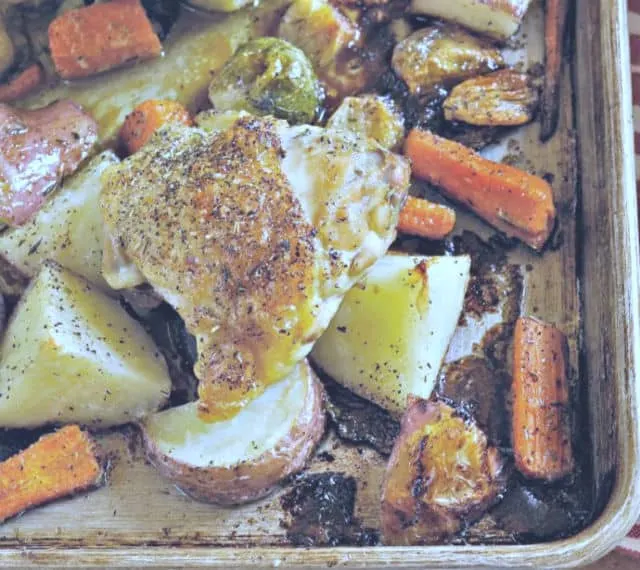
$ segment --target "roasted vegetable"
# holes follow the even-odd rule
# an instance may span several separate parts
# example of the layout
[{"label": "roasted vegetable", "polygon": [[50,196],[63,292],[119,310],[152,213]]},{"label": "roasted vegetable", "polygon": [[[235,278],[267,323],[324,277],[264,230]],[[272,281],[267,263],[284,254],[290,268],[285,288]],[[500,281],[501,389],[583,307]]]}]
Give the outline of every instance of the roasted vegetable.
[{"label": "roasted vegetable", "polygon": [[49,44],[53,61],[59,75],[66,79],[71,79],[89,76],[114,68],[134,60],[143,60],[155,57],[161,54],[162,46],[139,0],[114,0],[103,4],[96,4],[65,12],[53,20],[49,27]]},{"label": "roasted vegetable", "polygon": [[209,98],[216,111],[244,110],[255,115],[271,115],[284,119],[293,124],[300,123],[312,123],[320,110],[322,101],[322,90],[309,60],[301,50],[287,41],[279,38],[267,37],[253,40],[243,45],[214,77],[209,88]]},{"label": "roasted vegetable", "polygon": [[[93,159],[81,170],[65,182],[60,190],[24,225],[10,229],[0,234],[0,255],[2,259],[26,277],[31,278],[37,274],[44,260],[52,259],[97,285],[107,286],[101,274],[103,239],[103,224],[99,208],[100,178],[107,167],[118,162],[117,157],[110,151],[105,151]],[[0,273],[4,273],[5,268],[1,267]]]},{"label": "roasted vegetable", "polygon": [[307,363],[302,361],[288,377],[271,386],[233,418],[224,422],[207,423],[198,417],[197,403],[193,402],[155,414],[146,419],[142,425],[144,440],[149,458],[162,474],[194,498],[224,505],[240,504],[263,497],[273,490],[280,480],[302,469],[311,456],[316,444],[322,436],[325,424],[322,387]]},{"label": "roasted vegetable", "polygon": [[455,211],[448,207],[426,200],[409,196],[400,213],[398,224],[398,230],[403,233],[425,237],[431,239],[442,239],[448,235],[454,229],[456,218]]},{"label": "roasted vegetable", "polygon": [[296,45],[308,56],[320,78],[325,84],[329,101],[333,103],[340,101],[343,97],[360,92],[366,86],[368,79],[367,69],[357,52],[362,43],[362,33],[358,26],[334,5],[326,0],[295,0],[284,15],[279,27],[278,35]]},{"label": "roasted vegetable", "polygon": [[19,110],[0,103],[0,210],[0,220],[11,225],[21,225],[33,216],[64,177],[74,172],[83,160],[88,156],[97,140],[97,126],[94,120],[72,101],[63,100],[41,109],[33,110]]},{"label": "roasted vegetable", "polygon": [[517,237],[535,249],[541,249],[547,240],[554,226],[556,214],[552,189],[545,180],[508,165],[494,162],[486,159],[460,144],[443,138],[425,130],[413,129],[408,135],[405,145],[405,153],[412,161],[413,174],[437,186],[448,196],[466,205],[495,227],[509,236]]},{"label": "roasted vegetable", "polygon": [[189,126],[194,123],[189,112],[181,103],[171,100],[147,100],[139,105],[127,116],[119,133],[120,140],[130,155],[142,148],[159,127],[171,122],[178,122]]},{"label": "roasted vegetable", "polygon": [[570,6],[570,0],[547,0],[545,7],[545,60],[544,83],[541,104],[541,123],[540,138],[543,143],[552,137],[557,127],[559,116],[561,75],[568,15]]},{"label": "roasted vegetable", "polygon": [[402,420],[401,431],[390,457],[383,485],[381,525],[383,543],[387,545],[416,545],[438,542],[461,530],[464,524],[474,522],[490,507],[504,486],[503,463],[498,451],[489,445],[485,436],[475,423],[458,415],[454,409],[444,403],[415,399],[410,404]]},{"label": "roasted vegetable", "polygon": [[327,374],[359,395],[373,401],[396,415],[401,415],[406,408],[408,395],[412,395],[428,398],[433,390],[441,363],[460,316],[469,273],[469,257],[416,257],[400,255],[387,255],[375,264],[365,279],[348,292],[330,326],[317,342],[312,352],[312,358]]},{"label": "roasted vegetable", "polygon": [[1,463],[0,464],[0,522],[36,506],[98,485],[103,475],[103,470],[96,456],[95,446],[89,435],[75,425],[65,427],[54,433],[45,435],[25,450]]},{"label": "roasted vegetable", "polygon": [[472,35],[455,26],[438,24],[418,30],[395,46],[392,58],[392,65],[394,72],[404,80],[413,95],[429,95],[439,86],[451,87],[457,83],[474,76],[496,70],[505,65],[500,51],[487,41]]},{"label": "roasted vegetable", "polygon": [[459,121],[478,126],[516,126],[526,124],[532,120],[538,103],[538,90],[532,86],[528,76],[510,69],[504,69],[490,74],[469,79],[453,88],[443,105],[445,119],[452,121]]},{"label": "roasted vegetable", "polygon": [[346,97],[327,122],[327,128],[346,130],[373,139],[383,147],[392,150],[400,150],[404,139],[404,118],[391,99],[374,95],[364,95],[356,97]]},{"label": "roasted vegetable", "polygon": [[500,39],[507,39],[517,31],[528,9],[531,0],[411,0],[410,11],[416,14],[421,14],[450,21],[460,24],[478,32]]},{"label": "roasted vegetable", "polygon": [[0,103],[4,103],[16,101],[24,97],[29,94],[42,84],[45,78],[44,72],[40,64],[34,63],[13,77],[10,78],[8,82],[0,85]]},{"label": "roasted vegetable", "polygon": [[75,423],[109,426],[133,421],[158,408],[167,400],[171,386],[165,363],[140,325],[130,317],[118,303],[92,287],[88,282],[51,262],[47,262],[24,295],[14,313],[0,350],[0,427],[35,427],[50,423]]},{"label": "roasted vegetable", "polygon": [[569,407],[569,393],[567,375],[567,341],[563,333],[553,326],[532,318],[520,317],[516,323],[514,338],[513,369],[513,399],[512,440],[516,466],[525,476],[552,481],[565,477],[573,471],[574,465],[571,442]]}]

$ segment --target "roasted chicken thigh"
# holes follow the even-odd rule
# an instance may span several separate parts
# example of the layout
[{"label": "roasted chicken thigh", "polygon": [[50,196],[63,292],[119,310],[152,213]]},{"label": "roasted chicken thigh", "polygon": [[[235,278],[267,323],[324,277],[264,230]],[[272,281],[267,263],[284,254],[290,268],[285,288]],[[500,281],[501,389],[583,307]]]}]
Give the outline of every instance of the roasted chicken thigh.
[{"label": "roasted chicken thigh", "polygon": [[285,377],[301,359],[305,358],[335,313],[344,294],[387,249],[395,235],[398,214],[409,186],[410,166],[405,159],[381,148],[374,142],[345,132],[310,126],[290,126],[281,120],[244,116],[222,132],[172,125],[161,129],[143,149],[107,172],[100,200],[109,240],[118,257],[135,265],[143,277],[179,312],[198,344],[199,411],[212,422],[232,417],[269,385]]}]

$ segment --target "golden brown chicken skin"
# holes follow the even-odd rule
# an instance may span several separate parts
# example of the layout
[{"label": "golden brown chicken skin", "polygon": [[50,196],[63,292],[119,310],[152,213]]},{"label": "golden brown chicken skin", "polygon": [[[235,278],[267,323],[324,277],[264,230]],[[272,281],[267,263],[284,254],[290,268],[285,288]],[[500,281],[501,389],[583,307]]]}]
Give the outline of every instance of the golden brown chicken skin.
[{"label": "golden brown chicken skin", "polygon": [[223,131],[210,132],[176,125],[162,129],[146,147],[107,173],[102,194],[102,207],[108,233],[151,285],[182,315],[189,331],[197,337],[199,358],[194,371],[199,379],[200,413],[213,421],[231,417],[270,384],[283,378],[306,356],[335,313],[343,295],[387,249],[395,235],[398,212],[408,189],[410,170],[407,160],[382,149],[375,143],[343,133],[307,126],[290,127],[286,122],[272,119],[243,117]]}]

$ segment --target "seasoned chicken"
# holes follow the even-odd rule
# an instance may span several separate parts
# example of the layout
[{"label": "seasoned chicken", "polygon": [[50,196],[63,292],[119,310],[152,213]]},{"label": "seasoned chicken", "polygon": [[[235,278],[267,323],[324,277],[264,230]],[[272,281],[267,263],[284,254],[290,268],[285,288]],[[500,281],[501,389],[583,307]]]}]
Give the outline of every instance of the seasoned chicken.
[{"label": "seasoned chicken", "polygon": [[410,7],[412,13],[422,14],[460,24],[478,32],[501,39],[507,39],[517,31],[528,9],[531,0],[412,0]]},{"label": "seasoned chicken", "polygon": [[290,126],[282,120],[242,117],[226,130],[204,130],[174,125],[163,128],[143,149],[106,173],[101,200],[107,231],[150,284],[178,311],[198,343],[198,359],[194,371],[199,379],[200,413],[213,421],[230,418],[273,383],[285,377],[308,352],[336,312],[343,295],[387,249],[395,235],[398,214],[409,185],[410,167],[406,160],[379,147],[376,143],[344,132],[309,126]]}]

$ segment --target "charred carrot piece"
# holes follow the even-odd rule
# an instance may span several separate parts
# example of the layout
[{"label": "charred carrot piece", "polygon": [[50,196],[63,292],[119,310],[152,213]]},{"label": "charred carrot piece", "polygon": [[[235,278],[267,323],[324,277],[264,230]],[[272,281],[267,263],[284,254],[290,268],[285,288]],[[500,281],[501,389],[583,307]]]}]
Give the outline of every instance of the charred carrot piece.
[{"label": "charred carrot piece", "polygon": [[69,425],[54,433],[45,435],[27,449],[0,464],[0,523],[30,508],[96,485],[102,477],[102,469],[95,455],[94,443],[89,436],[76,425]]},{"label": "charred carrot piece", "polygon": [[445,206],[431,202],[427,200],[409,196],[400,213],[398,227],[400,232],[432,239],[442,239],[452,231],[455,225],[456,220],[455,211]]},{"label": "charred carrot piece", "polygon": [[563,333],[553,326],[533,318],[519,318],[516,323],[514,337],[512,442],[516,466],[526,477],[552,481],[565,477],[574,469],[569,420],[569,394],[566,371],[567,361],[567,341]]},{"label": "charred carrot piece", "polygon": [[148,59],[161,54],[162,46],[139,0],[113,0],[107,3],[98,4],[67,11],[52,21],[48,30],[51,55],[58,74],[65,79],[71,79],[89,76],[114,68],[131,61]]},{"label": "charred carrot piece", "polygon": [[177,122],[187,125],[192,125],[193,121],[189,112],[182,104],[171,100],[147,100],[140,104],[126,117],[120,132],[120,139],[127,151],[131,154],[135,152],[145,145],[156,130],[165,124],[172,122]]},{"label": "charred carrot piece", "polygon": [[464,204],[495,227],[509,235],[517,237],[535,249],[540,249],[547,240],[553,228],[556,213],[553,201],[553,191],[545,180],[508,165],[494,162],[484,158],[461,144],[438,136],[426,130],[412,129],[405,143],[405,155],[411,159],[413,174],[438,186],[445,195]]},{"label": "charred carrot piece", "polygon": [[38,64],[32,64],[10,80],[8,83],[0,85],[0,102],[5,103],[17,100],[33,91],[44,81],[44,73],[42,67]]},{"label": "charred carrot piece", "polygon": [[552,137],[557,127],[559,114],[561,73],[566,25],[571,0],[547,0],[545,16],[545,63],[544,84],[542,94],[540,111],[541,117],[541,125],[540,138],[543,143]]}]

